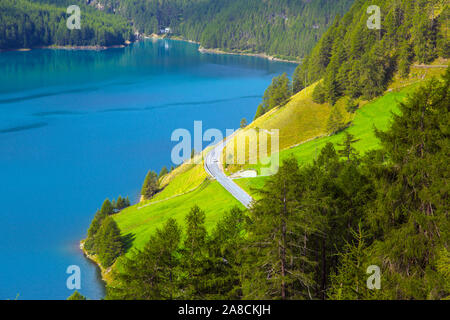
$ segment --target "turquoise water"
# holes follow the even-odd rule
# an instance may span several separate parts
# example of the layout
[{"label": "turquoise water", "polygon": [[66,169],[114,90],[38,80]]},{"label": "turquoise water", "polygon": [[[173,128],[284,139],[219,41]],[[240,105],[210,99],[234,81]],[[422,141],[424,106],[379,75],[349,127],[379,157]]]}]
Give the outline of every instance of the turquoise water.
[{"label": "turquoise water", "polygon": [[38,50],[27,52],[0,52],[0,299],[46,299],[66,299],[72,292],[66,288],[66,268],[72,264],[81,267],[81,293],[92,299],[103,297],[104,290],[96,267],[84,258],[78,247],[79,240],[83,238],[95,212],[106,197],[112,198],[128,195],[135,202],[147,170],[152,169],[159,171],[163,165],[171,166],[170,153],[175,144],[170,139],[172,131],[184,127],[192,132],[194,120],[203,120],[203,129],[216,128],[221,130],[238,128],[241,118],[252,119],[262,95],[273,77],[284,72],[292,75],[295,65],[251,57],[207,54],[199,54],[197,45],[184,42],[164,40],[156,41],[147,40],[122,49],[112,49],[100,52],[88,51]]}]

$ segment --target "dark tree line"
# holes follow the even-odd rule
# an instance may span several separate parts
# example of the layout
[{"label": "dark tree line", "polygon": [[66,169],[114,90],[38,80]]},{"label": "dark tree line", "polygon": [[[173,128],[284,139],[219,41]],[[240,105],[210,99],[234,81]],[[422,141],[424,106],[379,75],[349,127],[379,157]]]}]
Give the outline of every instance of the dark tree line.
[{"label": "dark tree line", "polygon": [[257,0],[244,1],[240,0],[216,1],[190,0],[99,0],[109,12],[115,12],[130,20],[139,31],[146,34],[159,33],[161,27],[170,27],[173,33],[198,42],[206,48],[218,48],[229,50],[245,51],[296,58],[304,57],[314,46],[333,20],[336,14],[344,14],[354,0],[318,0],[314,1],[274,0],[263,1]]},{"label": "dark tree line", "polygon": [[[14,0],[1,0],[0,5],[0,49],[6,49],[29,48],[41,46],[59,45],[64,46],[68,45],[75,46],[102,46],[121,45],[127,40],[134,40],[132,29],[124,18],[104,13],[85,5],[83,1],[44,1]],[[81,30],[69,30],[65,24],[70,15],[66,13],[67,7],[73,4],[79,5],[81,9]]]}]

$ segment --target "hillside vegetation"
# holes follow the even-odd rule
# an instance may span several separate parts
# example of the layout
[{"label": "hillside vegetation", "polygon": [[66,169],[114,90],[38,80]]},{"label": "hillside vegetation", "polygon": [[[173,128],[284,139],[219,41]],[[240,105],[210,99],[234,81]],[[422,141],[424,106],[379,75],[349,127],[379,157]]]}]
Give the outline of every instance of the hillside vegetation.
[{"label": "hillside vegetation", "polygon": [[[132,29],[124,18],[100,12],[86,5],[84,1],[50,0],[33,1],[25,0],[1,0],[0,5],[0,49],[10,49],[29,48],[54,45],[63,46],[104,46],[121,45],[128,41],[134,41]],[[81,10],[81,30],[68,30],[66,23],[70,16],[66,11],[70,5],[79,5]]]},{"label": "hillside vegetation", "polygon": [[[291,157],[285,160],[277,173],[266,180],[257,200],[246,215],[236,208],[223,215],[214,228],[207,228],[206,217],[220,206],[216,203],[207,211],[193,205],[182,221],[170,219],[154,231],[141,250],[122,258],[108,289],[107,299],[340,299],[348,300],[373,299],[448,299],[450,295],[448,264],[449,258],[448,181],[450,173],[447,167],[449,142],[450,70],[441,79],[434,79],[401,90],[401,94],[391,92],[371,104],[364,115],[362,109],[354,128],[366,129],[370,118],[386,105],[398,105],[397,113],[385,130],[375,130],[375,136],[380,142],[379,146],[362,156],[356,148],[357,138],[347,131],[339,144],[327,143],[319,150],[313,161],[299,166],[298,159]],[[367,272],[375,266],[379,270],[380,281],[369,282]],[[201,198],[200,206],[208,205],[208,199]],[[396,103],[395,99],[402,99],[409,92],[408,98]]]},{"label": "hillside vegetation", "polygon": [[[200,166],[183,165],[161,180],[164,189],[152,199],[121,211],[113,217],[126,241],[125,247],[140,249],[120,257],[113,284],[108,289],[108,298],[115,299],[440,299],[449,298],[448,205],[449,92],[450,80],[443,23],[449,7],[440,1],[368,1],[356,0],[348,15],[338,17],[303,64],[297,70],[292,84],[286,85],[285,75],[272,83],[264,97],[264,108],[252,123],[238,132],[237,138],[248,136],[247,146],[252,144],[251,130],[258,132],[279,129],[282,165],[274,176],[235,180],[257,200],[247,212],[233,207],[238,202],[215,182],[205,180]],[[363,30],[367,17],[366,8],[377,3],[384,13],[382,30]],[[367,266],[380,267],[382,290],[370,290],[367,285]],[[228,173],[250,168],[260,171],[261,165],[227,166]],[[413,49],[406,63],[401,57],[405,43]],[[250,152],[246,156],[246,160],[262,160]],[[431,13],[424,17],[420,10]],[[441,79],[429,78],[443,74]]]},{"label": "hillside vegetation", "polygon": [[[347,112],[345,106],[348,98],[341,98],[334,107],[339,109],[343,116],[342,122],[349,126],[337,134],[331,135],[327,131],[327,119],[329,119],[332,108],[328,102],[320,105],[313,102],[312,93],[317,83],[305,89],[293,96],[289,102],[284,106],[277,107],[254,121],[248,128],[257,128],[265,129],[280,128],[280,151],[279,155],[281,160],[294,156],[302,163],[311,163],[317,156],[319,150],[329,142],[336,144],[341,142],[346,132],[351,133],[360,140],[353,145],[361,154],[379,147],[379,140],[375,137],[374,128],[385,130],[388,126],[392,117],[392,112],[396,113],[398,104],[422,82],[433,77],[438,77],[444,73],[446,68],[442,66],[448,65],[448,59],[438,59],[427,67],[419,66],[412,66],[408,77],[395,76],[385,95],[370,102],[360,101],[360,108],[354,113]],[[247,164],[242,166],[229,166],[226,172],[232,173],[240,169],[253,169],[259,172],[262,164],[250,165],[250,159],[255,160],[259,156],[250,154],[247,160]],[[254,193],[251,189],[255,187],[252,182],[252,178],[235,180],[236,182],[249,192]],[[254,185],[260,186],[265,177],[255,179]],[[279,126],[273,126],[274,122],[278,122]],[[305,127],[299,127],[302,122]],[[286,119],[282,123],[279,119]],[[313,126],[316,122],[320,126]]]},{"label": "hillside vegetation", "polygon": [[[130,207],[122,211],[118,214],[114,215],[114,219],[121,231],[123,237],[127,239],[128,243],[127,252],[131,255],[133,249],[142,249],[156,229],[161,227],[170,217],[182,224],[191,207],[198,203],[207,213],[205,222],[207,229],[211,229],[219,220],[225,212],[236,206],[244,209],[242,205],[219,184],[215,181],[206,181],[192,192],[178,194],[178,196],[165,200],[159,201],[155,198],[154,202],[144,202]],[[191,175],[195,178],[195,172]]]},{"label": "hillside vegetation", "polygon": [[[334,105],[341,96],[348,96],[353,99],[362,98],[367,100],[372,99],[382,94],[388,87],[394,74],[398,71],[400,76],[407,77],[413,64],[428,64],[439,57],[450,58],[450,39],[448,31],[448,21],[450,13],[448,2],[444,0],[376,0],[369,2],[362,0],[357,0],[348,12],[341,18],[337,17],[331,26],[302,64],[296,70],[293,81],[293,89],[296,93],[303,88],[323,78],[323,83],[316,88],[315,96],[317,100],[327,101]],[[380,9],[380,29],[368,29],[367,22],[370,16],[367,11],[370,5],[377,5]]]},{"label": "hillside vegetation", "polygon": [[201,0],[94,0],[92,4],[101,4],[106,11],[118,13],[132,21],[134,26],[141,32],[146,34],[159,33],[161,27],[171,27],[172,33],[187,39],[196,41],[206,48],[219,48],[223,50],[253,53],[263,53],[281,57],[300,58],[309,53],[321,36],[329,26],[337,14],[344,14],[352,4],[353,0],[271,0],[264,1],[256,0],[229,0],[223,1]]}]

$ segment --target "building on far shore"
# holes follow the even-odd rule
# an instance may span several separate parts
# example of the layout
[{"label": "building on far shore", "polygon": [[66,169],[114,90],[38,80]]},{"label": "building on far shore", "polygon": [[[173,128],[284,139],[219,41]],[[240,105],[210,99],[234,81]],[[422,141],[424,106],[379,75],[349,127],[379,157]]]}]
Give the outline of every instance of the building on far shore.
[{"label": "building on far shore", "polygon": [[171,32],[171,28],[169,27],[161,27],[160,29],[160,33],[163,34],[170,34]]}]

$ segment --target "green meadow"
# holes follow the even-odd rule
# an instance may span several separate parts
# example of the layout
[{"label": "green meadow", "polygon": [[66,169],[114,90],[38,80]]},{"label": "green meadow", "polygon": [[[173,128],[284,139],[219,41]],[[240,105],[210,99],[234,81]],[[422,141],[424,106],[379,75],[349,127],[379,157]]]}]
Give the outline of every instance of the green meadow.
[{"label": "green meadow", "polygon": [[191,207],[197,204],[206,214],[206,226],[208,230],[214,227],[217,222],[225,212],[236,206],[242,209],[245,208],[216,181],[206,180],[201,186],[193,191],[165,201],[151,203],[141,203],[128,208],[113,217],[120,228],[122,235],[128,242],[128,255],[132,248],[142,248],[157,228],[162,226],[169,218],[174,218],[180,225],[184,225],[184,219]]},{"label": "green meadow", "polygon": [[[417,84],[406,87],[396,92],[392,91],[381,97],[365,105],[356,111],[355,117],[350,127],[336,135],[321,137],[292,148],[283,150],[279,154],[281,164],[284,159],[294,156],[302,164],[308,163],[313,161],[323,147],[330,142],[336,145],[342,142],[346,132],[348,132],[360,140],[353,146],[362,154],[378,147],[379,142],[374,133],[374,128],[385,130],[388,128],[392,116],[398,109],[398,104],[417,88]],[[256,190],[262,187],[267,177],[259,177],[257,178],[248,178],[235,180],[236,183],[253,196],[258,196]],[[260,167],[258,164],[253,166],[248,166],[249,169],[254,169],[259,171]]]}]

